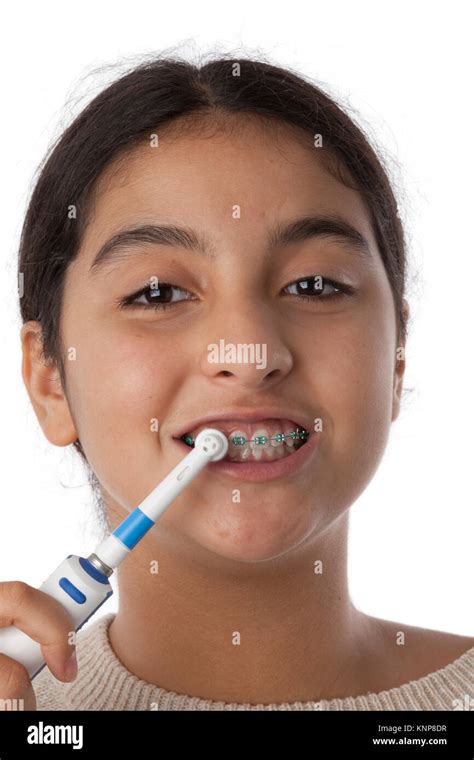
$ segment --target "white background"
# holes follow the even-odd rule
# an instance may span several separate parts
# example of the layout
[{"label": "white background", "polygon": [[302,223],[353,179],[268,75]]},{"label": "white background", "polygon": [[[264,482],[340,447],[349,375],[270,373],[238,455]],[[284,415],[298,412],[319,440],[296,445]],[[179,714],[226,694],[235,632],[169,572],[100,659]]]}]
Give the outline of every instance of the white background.
[{"label": "white background", "polygon": [[[214,53],[249,56],[262,54],[268,61],[295,69],[337,96],[388,155],[408,226],[411,262],[409,293],[413,321],[407,349],[406,386],[412,389],[399,420],[393,424],[389,446],[377,474],[352,509],[350,549],[350,585],[355,604],[372,615],[473,636],[473,551],[472,440],[474,419],[472,350],[474,259],[472,238],[473,196],[472,26],[467,3],[400,2],[268,3],[215,3],[91,2],[77,4],[59,2],[17,3],[4,12],[1,56],[1,229],[0,306],[1,325],[0,462],[1,469],[0,580],[20,579],[37,586],[68,553],[89,555],[100,537],[84,470],[72,450],[53,447],[43,436],[21,379],[20,322],[17,303],[16,256],[22,221],[35,170],[50,143],[87,101],[137,58],[168,48],[187,59]],[[102,611],[115,611],[118,597],[114,594]],[[105,74],[90,73],[105,65]]]}]

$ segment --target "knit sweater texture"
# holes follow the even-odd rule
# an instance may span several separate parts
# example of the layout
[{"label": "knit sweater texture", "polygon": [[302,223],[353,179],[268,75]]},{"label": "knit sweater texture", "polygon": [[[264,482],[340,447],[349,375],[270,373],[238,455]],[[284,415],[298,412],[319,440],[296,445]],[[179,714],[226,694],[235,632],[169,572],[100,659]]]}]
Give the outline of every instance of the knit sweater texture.
[{"label": "knit sweater texture", "polygon": [[38,710],[138,711],[225,710],[272,710],[323,711],[362,710],[366,711],[403,710],[447,710],[474,709],[474,647],[446,666],[421,678],[391,689],[380,692],[327,700],[271,704],[230,703],[176,693],[139,679],[120,662],[111,646],[108,635],[108,628],[116,614],[109,613],[98,619],[92,621],[79,631],[76,641],[76,651],[78,663],[78,675],[74,681],[66,683],[56,679],[46,665],[33,681]]}]

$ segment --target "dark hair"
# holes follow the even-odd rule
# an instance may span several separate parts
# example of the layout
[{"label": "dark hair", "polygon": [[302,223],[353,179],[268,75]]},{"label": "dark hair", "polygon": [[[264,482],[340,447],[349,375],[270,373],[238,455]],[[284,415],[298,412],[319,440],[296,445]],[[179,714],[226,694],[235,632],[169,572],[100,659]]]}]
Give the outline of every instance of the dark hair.
[{"label": "dark hair", "polygon": [[[407,324],[403,308],[406,274],[406,245],[403,227],[387,171],[365,134],[333,99],[314,83],[291,71],[263,61],[246,58],[216,57],[199,66],[175,57],[159,55],[134,67],[100,92],[82,111],[51,147],[39,168],[39,175],[30,200],[21,234],[18,273],[23,275],[23,294],[19,301],[22,321],[38,320],[42,328],[42,357],[57,366],[65,390],[66,384],[60,326],[64,281],[67,268],[76,256],[87,224],[96,182],[104,169],[115,160],[125,156],[153,133],[178,119],[185,126],[188,117],[202,119],[203,124],[218,124],[233,114],[251,117],[269,125],[283,122],[311,135],[322,134],[324,149],[318,152],[326,167],[339,181],[358,190],[367,203],[374,232],[394,297],[398,339],[405,341]],[[81,444],[78,440],[73,444],[87,463]],[[73,204],[76,208],[76,218],[69,218],[68,209]]]}]

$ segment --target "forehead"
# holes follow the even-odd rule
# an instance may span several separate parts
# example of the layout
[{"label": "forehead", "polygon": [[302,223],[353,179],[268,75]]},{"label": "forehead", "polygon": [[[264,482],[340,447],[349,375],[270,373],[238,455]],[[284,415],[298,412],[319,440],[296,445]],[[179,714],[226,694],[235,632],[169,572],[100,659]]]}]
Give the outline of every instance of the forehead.
[{"label": "forehead", "polygon": [[[96,183],[93,194],[93,213],[84,235],[83,246],[91,260],[95,250],[111,235],[131,224],[144,222],[185,224],[203,230],[220,242],[231,242],[235,235],[242,242],[245,237],[265,236],[268,228],[274,223],[305,214],[324,212],[339,214],[358,229],[376,247],[368,209],[361,195],[337,180],[326,168],[321,153],[325,148],[314,147],[312,136],[290,125],[244,119],[236,123],[192,129],[192,124],[181,130],[178,122],[152,135],[106,168]],[[236,226],[233,210],[239,208],[239,222]]]}]

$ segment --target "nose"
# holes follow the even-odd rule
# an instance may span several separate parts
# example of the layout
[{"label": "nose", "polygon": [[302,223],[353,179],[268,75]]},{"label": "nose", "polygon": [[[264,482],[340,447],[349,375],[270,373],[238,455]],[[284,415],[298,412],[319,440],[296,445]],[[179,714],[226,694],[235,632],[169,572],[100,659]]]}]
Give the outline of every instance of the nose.
[{"label": "nose", "polygon": [[220,329],[207,330],[207,338],[212,334],[212,339],[205,343],[201,359],[201,370],[208,378],[226,385],[232,383],[236,389],[240,387],[250,390],[269,389],[283,380],[291,370],[294,364],[292,353],[281,334],[283,325],[273,318],[273,314],[263,308],[247,307],[241,304],[237,314],[230,306],[219,318],[213,320],[213,325],[218,324]]}]

